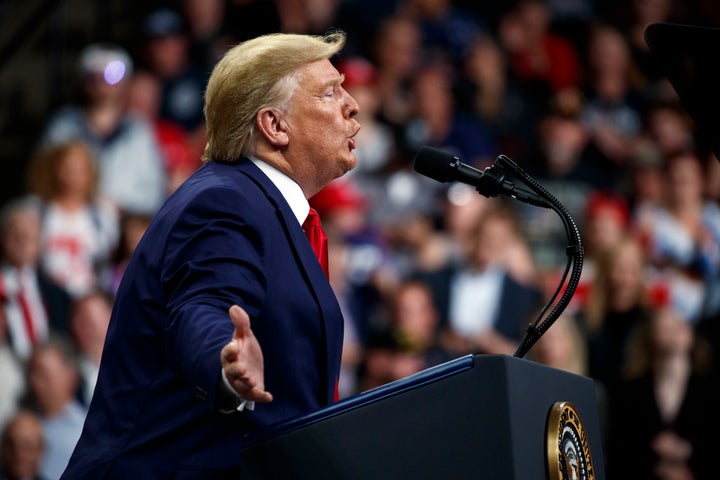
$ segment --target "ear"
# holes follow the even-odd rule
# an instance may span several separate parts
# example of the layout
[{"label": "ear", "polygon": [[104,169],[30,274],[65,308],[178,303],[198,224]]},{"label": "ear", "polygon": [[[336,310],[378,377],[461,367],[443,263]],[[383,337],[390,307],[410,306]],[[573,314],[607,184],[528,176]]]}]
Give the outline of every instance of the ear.
[{"label": "ear", "polygon": [[260,133],[270,144],[276,147],[283,147],[287,145],[289,141],[287,130],[287,125],[283,118],[282,113],[278,110],[267,106],[259,111],[256,118],[257,126]]}]

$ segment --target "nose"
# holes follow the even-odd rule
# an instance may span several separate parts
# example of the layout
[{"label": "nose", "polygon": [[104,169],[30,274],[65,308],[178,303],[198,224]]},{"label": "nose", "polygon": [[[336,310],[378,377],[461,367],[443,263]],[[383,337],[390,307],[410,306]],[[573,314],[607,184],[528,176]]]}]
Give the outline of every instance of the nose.
[{"label": "nose", "polygon": [[358,114],[359,110],[359,106],[356,100],[346,91],[346,100],[347,118],[353,118]]}]

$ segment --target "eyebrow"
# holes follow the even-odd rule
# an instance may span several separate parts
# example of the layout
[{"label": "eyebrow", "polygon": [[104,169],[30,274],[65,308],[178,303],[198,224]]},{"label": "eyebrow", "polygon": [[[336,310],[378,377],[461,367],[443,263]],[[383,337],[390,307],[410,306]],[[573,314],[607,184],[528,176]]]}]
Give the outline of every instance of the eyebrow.
[{"label": "eyebrow", "polygon": [[339,74],[339,76],[327,81],[324,86],[330,86],[341,85],[345,80],[345,75],[343,74]]}]

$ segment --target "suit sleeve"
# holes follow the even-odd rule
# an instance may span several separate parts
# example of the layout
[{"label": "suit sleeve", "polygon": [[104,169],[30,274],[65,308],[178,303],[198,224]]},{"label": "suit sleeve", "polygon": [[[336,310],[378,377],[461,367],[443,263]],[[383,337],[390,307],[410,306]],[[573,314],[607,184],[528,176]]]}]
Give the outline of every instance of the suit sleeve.
[{"label": "suit sleeve", "polygon": [[207,407],[213,410],[221,368],[220,351],[230,341],[234,328],[227,312],[231,305],[238,304],[247,311],[251,319],[256,319],[265,299],[266,281],[263,266],[264,244],[260,221],[263,209],[245,200],[236,190],[220,189],[204,193],[202,200],[192,201],[177,221],[168,240],[168,249],[162,274],[164,293],[167,300],[168,318],[164,340],[166,361],[194,388],[207,394]]}]

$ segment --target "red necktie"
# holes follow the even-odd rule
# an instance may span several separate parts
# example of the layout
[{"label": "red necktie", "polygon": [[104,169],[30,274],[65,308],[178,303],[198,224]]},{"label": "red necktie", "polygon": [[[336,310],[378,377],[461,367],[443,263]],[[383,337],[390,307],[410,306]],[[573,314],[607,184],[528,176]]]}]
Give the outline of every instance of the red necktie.
[{"label": "red necktie", "polygon": [[18,297],[18,302],[21,310],[29,340],[33,346],[36,342],[37,338],[36,337],[35,326],[33,321],[33,317],[27,297],[25,291],[25,289],[21,287]]},{"label": "red necktie", "polygon": [[17,299],[18,303],[25,325],[28,338],[31,345],[35,345],[39,340],[43,339],[42,327],[46,324],[47,320],[44,317],[44,307],[39,303],[40,299],[38,295],[37,287],[33,280],[34,276],[26,269],[22,269],[18,271],[18,281],[19,289]]},{"label": "red necktie", "polygon": [[[329,279],[328,260],[328,243],[327,236],[322,228],[319,215],[315,209],[310,208],[310,212],[303,223],[303,228],[311,246],[325,274]],[[336,403],[339,399],[338,380],[336,377],[333,398]]]},{"label": "red necktie", "polygon": [[328,245],[327,236],[322,228],[319,215],[315,209],[311,208],[309,213],[303,224],[303,228],[311,246],[325,274],[329,277],[328,262]]}]

